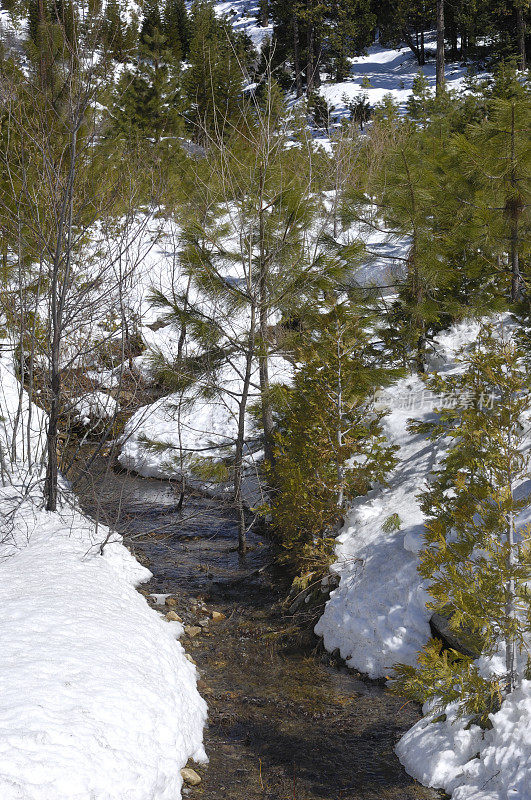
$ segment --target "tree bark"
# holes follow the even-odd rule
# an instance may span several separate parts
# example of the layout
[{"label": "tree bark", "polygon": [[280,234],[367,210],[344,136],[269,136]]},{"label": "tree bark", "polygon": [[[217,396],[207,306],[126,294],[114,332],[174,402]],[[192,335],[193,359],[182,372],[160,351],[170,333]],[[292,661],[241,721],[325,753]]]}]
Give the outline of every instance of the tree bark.
[{"label": "tree bark", "polygon": [[516,172],[515,155],[515,106],[513,102],[511,110],[511,176],[510,180],[512,192],[512,195],[507,205],[507,209],[509,217],[510,231],[510,254],[511,276],[511,302],[517,302],[521,299],[522,291],[522,278],[519,263],[519,217],[521,212],[520,205],[518,201],[518,184]]},{"label": "tree bark", "polygon": [[312,24],[310,23],[308,27],[307,36],[307,56],[306,79],[306,92],[307,96],[310,96],[314,88],[314,29]]},{"label": "tree bark", "polygon": [[269,0],[260,0],[259,12],[260,20],[260,25],[265,28],[269,26]]},{"label": "tree bark", "polygon": [[264,167],[261,163],[259,182],[259,319],[260,348],[259,353],[259,375],[263,431],[264,435],[264,450],[265,460],[271,471],[274,467],[274,453],[273,430],[274,426],[270,395],[269,364],[268,298],[269,268],[265,239],[264,184]]},{"label": "tree bark", "polygon": [[517,40],[517,46],[519,58],[519,66],[520,70],[525,71],[526,69],[526,55],[525,32],[525,21],[523,9],[519,2],[516,3],[516,18]]},{"label": "tree bark", "polygon": [[242,392],[239,404],[238,415],[238,423],[234,467],[234,501],[238,515],[238,550],[240,554],[246,553],[246,522],[242,491],[243,473],[243,455],[245,440],[245,421],[252,371],[252,365],[254,353],[255,319],[255,309],[251,307],[251,321]]},{"label": "tree bark", "polygon": [[[61,377],[60,352],[63,329],[63,313],[70,276],[71,258],[71,236],[74,186],[77,154],[77,121],[71,135],[69,172],[58,220],[57,238],[52,268],[51,293],[51,346],[49,379],[50,383],[50,401],[47,431],[47,461],[45,481],[45,502],[47,511],[57,510],[58,484],[58,427],[61,404]],[[61,276],[61,269],[65,270]]]},{"label": "tree bark", "polygon": [[301,69],[300,63],[299,42],[299,34],[298,21],[295,13],[293,16],[293,54],[295,78],[296,90],[296,96],[297,98],[301,97],[303,93]]},{"label": "tree bark", "polygon": [[444,9],[444,0],[437,0],[436,6],[437,26],[437,39],[436,62],[436,94],[439,95],[444,91],[445,75],[445,32]]}]

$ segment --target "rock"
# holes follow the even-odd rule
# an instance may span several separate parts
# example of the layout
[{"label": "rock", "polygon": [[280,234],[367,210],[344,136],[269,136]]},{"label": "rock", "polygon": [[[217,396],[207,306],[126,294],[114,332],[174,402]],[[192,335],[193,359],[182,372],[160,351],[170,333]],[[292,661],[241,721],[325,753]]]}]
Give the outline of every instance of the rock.
[{"label": "rock", "polygon": [[194,665],[196,665],[196,663],[189,653],[185,653],[185,657],[188,661]]},{"label": "rock", "polygon": [[429,622],[431,631],[434,636],[442,641],[444,647],[453,649],[465,655],[475,659],[479,657],[480,653],[479,648],[474,647],[473,638],[470,631],[463,627],[458,631],[453,630],[451,626],[451,616],[443,614],[434,613]]},{"label": "rock", "polygon": [[165,618],[169,621],[176,621],[182,623],[183,621],[182,619],[175,611],[171,610],[165,616]]},{"label": "rock", "polygon": [[198,786],[201,782],[201,778],[195,770],[188,768],[182,768],[181,771],[181,775],[185,783],[191,786]]},{"label": "rock", "polygon": [[186,635],[187,635],[192,638],[196,636],[201,633],[201,627],[197,626],[192,626],[186,625],[184,628]]},{"label": "rock", "polygon": [[166,597],[165,602],[166,606],[170,607],[168,608],[173,608],[177,606],[178,602],[177,598],[173,597]]},{"label": "rock", "polygon": [[198,625],[203,628],[208,626],[210,621],[209,618],[205,617],[198,620]]},{"label": "rock", "polygon": [[216,622],[221,621],[226,619],[226,617],[222,612],[218,611],[212,611],[211,616],[212,621]]}]

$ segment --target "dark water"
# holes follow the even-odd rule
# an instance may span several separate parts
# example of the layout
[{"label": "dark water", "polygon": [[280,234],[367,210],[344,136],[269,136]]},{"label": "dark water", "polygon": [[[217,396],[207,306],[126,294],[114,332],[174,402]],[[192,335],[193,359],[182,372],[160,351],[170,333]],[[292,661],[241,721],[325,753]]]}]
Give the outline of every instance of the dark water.
[{"label": "dark water", "polygon": [[199,768],[203,783],[189,791],[189,797],[216,800],[404,800],[436,798],[440,795],[419,785],[403,771],[393,751],[396,741],[419,717],[419,708],[387,694],[382,686],[336,665],[309,631],[302,632],[280,611],[280,602],[286,594],[286,585],[272,566],[273,554],[266,538],[255,533],[249,535],[250,552],[244,559],[237,554],[237,527],[233,512],[222,503],[197,496],[188,497],[181,512],[176,509],[178,494],[167,482],[110,473],[106,478],[95,473],[79,492],[86,508],[113,523],[126,536],[137,557],[150,568],[155,577],[141,589],[153,605],[149,593],[170,594],[176,601],[175,609],[188,626],[206,621],[213,610],[221,611],[227,619],[206,624],[199,636],[182,638],[185,647],[197,664],[201,675],[199,687],[209,706],[209,726],[205,736],[210,765]]}]

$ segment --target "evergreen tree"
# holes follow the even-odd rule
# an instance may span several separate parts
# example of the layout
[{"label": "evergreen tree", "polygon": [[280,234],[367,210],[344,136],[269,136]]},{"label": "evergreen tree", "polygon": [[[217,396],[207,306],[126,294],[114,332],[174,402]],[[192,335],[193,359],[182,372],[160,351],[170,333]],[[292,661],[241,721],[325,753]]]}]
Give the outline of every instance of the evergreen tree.
[{"label": "evergreen tree", "polygon": [[529,601],[526,588],[530,559],[529,547],[518,524],[518,514],[531,505],[531,498],[517,489],[527,479],[529,462],[526,452],[528,437],[523,424],[531,408],[529,381],[521,350],[513,343],[485,325],[468,353],[465,347],[458,356],[465,372],[447,377],[432,375],[426,382],[429,389],[442,397],[437,422],[411,424],[411,432],[428,434],[434,440],[448,439],[450,443],[443,461],[433,474],[427,489],[421,496],[421,506],[426,516],[425,546],[420,555],[419,571],[428,584],[431,609],[449,617],[451,627],[473,651],[489,656],[505,650],[505,671],[486,677],[470,659],[457,654],[441,655],[439,646],[432,642],[421,654],[418,669],[400,666],[397,688],[423,700],[435,700],[435,709],[457,700],[462,714],[470,714],[483,723],[489,713],[498,709],[503,696],[512,691],[518,679],[516,660],[524,645],[524,636],[529,628]]},{"label": "evergreen tree", "polygon": [[155,28],[152,36],[145,34],[141,50],[141,54],[134,71],[126,71],[121,75],[113,97],[113,102],[111,134],[126,138],[132,142],[138,138],[151,140],[158,144],[162,138],[170,139],[180,135],[182,128],[180,112],[181,104],[178,86],[179,72],[171,53],[167,50],[165,38],[158,28]]},{"label": "evergreen tree", "polygon": [[371,43],[377,17],[372,13],[370,0],[337,0],[332,7],[324,48],[326,62],[329,63],[337,81],[343,81],[348,77],[350,69],[350,58],[361,53]]},{"label": "evergreen tree", "polygon": [[144,3],[142,25],[140,31],[140,44],[149,47],[148,40],[152,39],[156,32],[160,35],[162,32],[162,22],[159,3],[158,0],[148,0]]},{"label": "evergreen tree", "polygon": [[163,31],[166,38],[167,46],[172,53],[174,60],[179,61],[188,56],[190,45],[190,27],[186,7],[184,0],[166,0],[163,13]]},{"label": "evergreen tree", "polygon": [[184,76],[184,88],[188,103],[187,118],[197,140],[207,144],[211,136],[217,137],[221,130],[231,134],[241,121],[242,113],[241,103],[245,73],[248,61],[249,41],[236,35],[227,20],[217,18],[212,3],[199,0],[191,7],[191,29],[193,33],[190,44],[189,60],[190,64]]},{"label": "evergreen tree", "polygon": [[123,17],[120,0],[108,0],[105,10],[102,28],[102,37],[105,45],[108,50],[117,61],[122,62],[126,60],[128,52],[132,49],[133,43],[131,37],[131,33]]},{"label": "evergreen tree", "polygon": [[374,481],[383,481],[396,462],[395,448],[387,444],[381,425],[383,414],[374,412],[372,401],[374,391],[397,375],[381,367],[379,354],[371,348],[369,333],[370,318],[351,302],[329,302],[327,308],[304,319],[304,329],[299,338],[296,359],[297,364],[293,386],[287,389],[276,439],[275,468],[275,491],[268,507],[274,527],[287,559],[299,565],[329,553],[335,525],[341,522],[346,505],[356,496],[365,494]]},{"label": "evergreen tree", "polygon": [[526,122],[529,118],[531,110],[529,97],[517,81],[512,81],[513,97],[493,97],[488,101],[486,117],[480,122],[468,126],[465,132],[454,136],[452,142],[454,159],[451,191],[456,201],[456,223],[466,227],[470,241],[483,253],[485,274],[492,271],[498,274],[501,292],[505,291],[512,302],[519,301],[524,294],[526,279],[523,268],[529,255],[529,215],[525,212],[529,205],[529,165],[531,161],[531,147]]}]

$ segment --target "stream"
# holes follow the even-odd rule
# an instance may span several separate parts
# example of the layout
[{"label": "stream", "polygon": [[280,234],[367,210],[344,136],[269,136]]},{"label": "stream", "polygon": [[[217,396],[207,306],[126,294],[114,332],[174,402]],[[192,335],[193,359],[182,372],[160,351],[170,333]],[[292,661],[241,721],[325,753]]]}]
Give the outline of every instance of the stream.
[{"label": "stream", "polygon": [[[139,589],[153,606],[164,613],[171,609],[180,615],[186,626],[201,627],[201,634],[183,636],[182,644],[196,663],[201,677],[198,688],[209,705],[209,723],[205,733],[205,747],[210,760],[207,766],[194,767],[201,776],[201,785],[183,790],[193,800],[434,800],[442,795],[421,786],[405,773],[393,752],[396,741],[419,717],[419,707],[388,694],[382,686],[336,663],[310,631],[297,630],[281,613],[280,602],[289,591],[284,578],[273,565],[272,547],[262,532],[249,533],[249,553],[243,558],[237,554],[237,522],[232,509],[219,501],[192,494],[187,497],[181,511],[177,508],[178,492],[170,483],[124,473],[108,472],[96,464],[77,490],[86,513],[99,516],[125,535],[136,557],[152,571],[154,578]],[[208,619],[215,610],[226,617],[218,623]],[[152,596],[171,595],[166,600]]]}]

